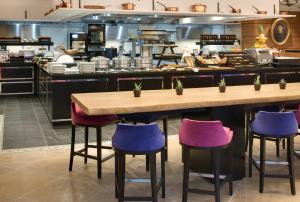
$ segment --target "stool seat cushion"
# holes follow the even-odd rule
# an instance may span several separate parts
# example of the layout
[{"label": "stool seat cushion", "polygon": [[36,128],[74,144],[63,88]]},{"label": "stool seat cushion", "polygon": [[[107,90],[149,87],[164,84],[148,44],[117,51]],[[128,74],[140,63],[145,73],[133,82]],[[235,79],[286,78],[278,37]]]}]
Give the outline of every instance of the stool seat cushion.
[{"label": "stool seat cushion", "polygon": [[295,113],[296,119],[298,123],[299,126],[300,124],[300,106],[299,104],[298,109]]},{"label": "stool seat cushion", "polygon": [[258,135],[274,138],[287,137],[297,134],[298,128],[298,124],[294,113],[292,112],[269,112],[262,111],[258,112],[254,121],[252,122],[251,127],[251,132],[252,132]]},{"label": "stool seat cushion", "polygon": [[90,126],[95,127],[99,127],[107,125],[117,120],[117,116],[115,115],[110,115],[92,116],[86,115],[79,107],[79,106],[74,103],[72,103],[71,110],[72,123],[76,125]]},{"label": "stool seat cushion", "polygon": [[142,125],[120,124],[117,125],[116,131],[112,139],[112,146],[116,149],[121,150],[126,152],[139,153],[148,153],[162,149],[165,145],[165,138],[163,134],[156,123],[150,123],[152,124]]},{"label": "stool seat cushion", "polygon": [[220,121],[199,121],[187,119],[184,119],[182,122],[179,134],[180,142],[181,144],[193,147],[207,148],[220,147],[225,146],[231,143],[233,137],[233,133],[229,128],[223,127],[222,122]]},{"label": "stool seat cushion", "polygon": [[119,119],[125,119],[126,121],[130,121],[140,123],[150,123],[154,122],[158,120],[166,114],[163,112],[150,112],[148,113],[140,113],[126,114],[118,115]]}]

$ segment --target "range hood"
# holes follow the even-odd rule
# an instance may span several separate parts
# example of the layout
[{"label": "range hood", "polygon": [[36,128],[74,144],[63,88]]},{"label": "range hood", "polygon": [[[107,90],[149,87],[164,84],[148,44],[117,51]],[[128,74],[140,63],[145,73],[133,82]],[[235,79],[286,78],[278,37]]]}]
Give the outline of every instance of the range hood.
[{"label": "range hood", "polygon": [[244,14],[222,13],[206,13],[184,12],[177,12],[155,11],[138,11],[114,10],[86,9],[77,9],[61,8],[56,10],[43,18],[43,21],[62,22],[75,22],[77,21],[90,22],[117,23],[164,23],[195,24],[211,24],[239,22],[241,21],[278,18],[295,17],[295,15],[275,15],[253,14]]}]

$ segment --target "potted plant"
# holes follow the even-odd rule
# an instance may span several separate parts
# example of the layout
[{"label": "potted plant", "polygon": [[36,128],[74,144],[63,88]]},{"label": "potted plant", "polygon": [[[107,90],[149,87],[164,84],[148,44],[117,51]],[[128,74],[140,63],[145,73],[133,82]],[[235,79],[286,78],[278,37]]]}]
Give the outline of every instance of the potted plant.
[{"label": "potted plant", "polygon": [[178,95],[182,95],[183,93],[183,85],[181,81],[177,79],[176,80],[176,94]]},{"label": "potted plant", "polygon": [[226,82],[224,77],[220,80],[219,87],[219,91],[220,93],[224,93],[226,90]]},{"label": "potted plant", "polygon": [[280,90],[281,89],[285,89],[286,87],[286,80],[285,80],[282,78],[279,83]]},{"label": "potted plant", "polygon": [[258,75],[255,80],[254,83],[254,87],[255,91],[260,91],[261,87],[260,75]]},{"label": "potted plant", "polygon": [[141,95],[142,83],[137,84],[136,82],[134,85],[134,91],[133,89],[134,97],[140,97]]}]

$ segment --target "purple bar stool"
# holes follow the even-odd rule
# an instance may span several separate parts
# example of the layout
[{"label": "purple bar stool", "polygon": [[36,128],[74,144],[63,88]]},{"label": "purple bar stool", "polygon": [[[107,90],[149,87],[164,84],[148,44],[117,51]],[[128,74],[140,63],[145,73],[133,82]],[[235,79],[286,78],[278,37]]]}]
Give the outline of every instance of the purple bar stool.
[{"label": "purple bar stool", "polygon": [[[298,125],[298,129],[300,125],[300,106],[299,104],[298,109],[299,110],[295,111],[295,115]],[[294,152],[296,153],[295,154],[297,158],[300,158],[300,151],[298,150]],[[298,136],[299,134],[299,128],[298,130]]]},{"label": "purple bar stool", "polygon": [[[102,149],[112,149],[112,147],[102,146],[102,127],[109,124],[114,123],[117,119],[117,115],[90,116],[86,115],[75,103],[72,103],[71,106],[72,129],[71,142],[71,149],[69,167],[69,171],[72,171],[73,164],[73,160],[74,156],[80,156],[84,157],[84,163],[86,164],[88,158],[92,159],[97,160],[97,166],[98,178],[101,178],[102,174],[102,162],[107,161],[115,155],[110,155],[102,160]],[[85,127],[85,148],[78,151],[75,151],[75,140],[76,126],[81,126]],[[88,142],[89,131],[89,127],[93,127],[96,128],[97,141],[97,145],[89,145]],[[88,154],[88,148],[97,148],[97,156],[93,156]]]},{"label": "purple bar stool", "polygon": [[[215,201],[218,202],[220,201],[220,188],[222,184],[220,182],[220,153],[222,149],[230,148],[230,158],[229,160],[230,170],[223,182],[229,181],[229,194],[232,195],[233,191],[233,180],[232,176],[233,170],[233,147],[231,143],[233,136],[233,132],[229,128],[223,127],[222,122],[218,121],[199,121],[187,119],[183,119],[179,134],[180,143],[183,147],[184,160],[183,186],[183,192],[182,201],[186,202],[188,197],[188,192],[195,193],[206,194],[210,194],[215,195]],[[215,187],[215,191],[209,191],[205,190],[193,189],[189,188],[189,181],[190,159],[190,149],[205,150],[209,150],[212,152],[213,162],[214,181]]]},{"label": "purple bar stool", "polygon": [[[151,123],[153,124],[140,125],[122,124],[118,124],[116,131],[112,139],[112,144],[115,151],[115,186],[116,196],[119,202],[126,201],[149,201],[158,202],[158,193],[161,187],[162,191],[162,197],[165,198],[165,139],[164,135],[160,130],[156,123]],[[126,155],[145,155],[149,156],[150,176],[152,196],[148,197],[124,196],[125,184],[125,171]],[[157,186],[156,171],[156,154],[161,152],[161,178]],[[150,179],[138,179],[126,179],[132,182],[142,182],[140,181],[148,182]]]},{"label": "purple bar stool", "polygon": [[[291,192],[294,196],[296,192],[295,189],[294,164],[294,160],[293,156],[294,152],[294,137],[297,133],[298,127],[297,121],[293,112],[266,112],[262,111],[257,113],[255,120],[251,123],[251,128],[249,139],[249,177],[252,177],[252,163],[260,173],[259,180],[259,192],[263,194],[264,186],[264,177],[283,178],[289,178],[290,180]],[[287,158],[289,170],[289,175],[277,174],[270,174],[265,172],[265,150],[266,140],[273,139],[278,138],[287,138]],[[260,139],[260,159],[259,163],[252,158],[253,144],[253,140],[254,136]]]}]

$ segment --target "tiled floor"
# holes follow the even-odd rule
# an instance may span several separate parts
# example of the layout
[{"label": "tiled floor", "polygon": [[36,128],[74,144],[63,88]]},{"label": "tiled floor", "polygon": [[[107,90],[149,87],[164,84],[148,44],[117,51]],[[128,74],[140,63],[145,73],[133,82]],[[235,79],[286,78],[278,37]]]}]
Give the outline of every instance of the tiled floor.
[{"label": "tiled floor", "polygon": [[[91,160],[84,166],[82,158],[76,157],[74,163],[74,169],[72,173],[68,173],[69,147],[62,147],[58,148],[36,149],[30,151],[16,152],[8,151],[0,153],[0,202],[112,202],[117,200],[114,197],[114,160],[110,160],[103,164],[103,178],[99,181],[96,176],[96,162]],[[300,160],[295,158],[296,182],[296,188],[299,194],[295,196],[290,195],[289,179],[273,179],[267,178],[265,181],[265,191],[262,195],[258,191],[258,172],[254,171],[252,178],[245,177],[243,180],[234,182],[234,193],[232,197],[228,196],[228,190],[227,183],[222,189],[222,201],[229,202],[300,202]],[[159,201],[173,202],[177,202],[181,201],[182,171],[181,154],[177,136],[171,136],[169,139],[170,144],[169,153],[170,158],[166,165],[166,199],[159,199]],[[127,169],[126,174],[128,177],[147,176],[145,169],[145,162],[144,157],[138,157],[134,158],[128,156],[126,165]],[[138,184],[127,184],[126,193],[142,195],[150,195],[150,186]],[[197,177],[191,177],[190,183],[191,187],[214,188],[205,181]],[[189,194],[189,202],[214,201],[213,196]],[[274,143],[267,143],[267,158],[275,159]],[[276,171],[282,173],[286,173],[288,168],[275,166],[274,168],[267,167],[267,170]],[[296,147],[300,149],[300,140],[296,141]],[[285,159],[283,150],[281,159]],[[257,159],[257,151],[255,156]]]},{"label": "tiled floor", "polygon": [[[37,147],[62,145],[66,145],[70,143],[70,132],[71,130],[69,125],[53,127],[49,121],[37,97],[29,96],[30,97],[18,96],[11,97],[1,97],[0,102],[0,115],[3,114],[4,116],[3,143],[3,149],[13,149]],[[103,140],[110,140],[116,126],[113,124],[103,128]],[[179,120],[169,120],[169,134],[172,135],[178,134]],[[83,134],[84,130],[82,128],[78,128],[77,142],[79,143],[83,142]],[[95,129],[91,129],[90,139],[95,141]]]}]

